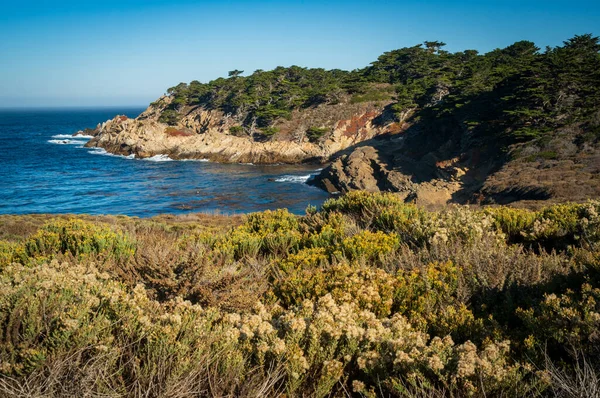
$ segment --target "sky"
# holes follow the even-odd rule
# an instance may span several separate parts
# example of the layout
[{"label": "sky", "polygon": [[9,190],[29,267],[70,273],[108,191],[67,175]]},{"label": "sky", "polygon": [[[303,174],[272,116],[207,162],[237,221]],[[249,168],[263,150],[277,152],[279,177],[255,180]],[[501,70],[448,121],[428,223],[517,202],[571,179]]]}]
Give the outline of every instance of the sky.
[{"label": "sky", "polygon": [[0,1],[0,107],[144,106],[164,94],[169,87],[194,80],[207,82],[237,68],[248,74],[257,69],[268,70],[280,65],[348,69],[363,68],[385,51],[435,40],[446,42],[448,52],[474,49],[484,52],[504,47],[520,40],[530,40],[542,48],[559,45],[576,34],[590,33],[600,36],[600,1],[509,0],[499,1],[440,1],[380,1],[376,0],[316,1],[217,1],[151,0],[59,1]]}]

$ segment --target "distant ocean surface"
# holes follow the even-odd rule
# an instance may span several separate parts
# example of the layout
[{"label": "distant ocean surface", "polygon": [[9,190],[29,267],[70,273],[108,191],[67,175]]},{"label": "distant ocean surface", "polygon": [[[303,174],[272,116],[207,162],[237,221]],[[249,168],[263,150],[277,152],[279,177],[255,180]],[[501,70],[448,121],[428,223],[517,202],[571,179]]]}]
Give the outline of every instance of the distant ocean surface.
[{"label": "distant ocean surface", "polygon": [[233,165],[199,161],[175,161],[159,156],[146,160],[134,159],[111,155],[102,150],[82,147],[87,140],[70,136],[76,131],[96,125],[119,114],[135,117],[144,109],[119,108],[113,109],[96,109],[26,110],[0,110],[0,214],[53,213],[121,214],[144,217],[168,213],[206,212],[228,214],[252,212],[278,208],[288,208],[292,213],[303,214],[308,205],[319,206],[329,196],[325,192],[304,183],[312,174],[318,173],[317,166],[283,166]]}]

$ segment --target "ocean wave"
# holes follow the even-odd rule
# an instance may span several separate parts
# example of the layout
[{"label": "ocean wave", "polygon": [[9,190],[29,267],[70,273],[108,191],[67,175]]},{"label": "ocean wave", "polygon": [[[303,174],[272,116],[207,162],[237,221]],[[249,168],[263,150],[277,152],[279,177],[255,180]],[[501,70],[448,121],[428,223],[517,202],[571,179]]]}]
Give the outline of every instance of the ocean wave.
[{"label": "ocean wave", "polygon": [[52,138],[57,139],[69,139],[74,137],[73,135],[69,134],[56,134],[58,135],[53,135]]},{"label": "ocean wave", "polygon": [[159,154],[151,157],[145,158],[143,160],[155,162],[159,162],[174,161],[167,155],[163,154]]},{"label": "ocean wave", "polygon": [[183,161],[185,162],[189,161],[194,162],[208,162],[211,160],[202,158],[200,159],[179,159],[179,161]]},{"label": "ocean wave", "polygon": [[306,175],[299,175],[301,176],[295,175],[285,175],[281,177],[274,179],[275,182],[288,182],[303,183],[307,182],[310,178],[314,176],[313,174],[310,174]]},{"label": "ocean wave", "polygon": [[90,139],[95,137],[91,135],[86,135],[80,134],[82,135],[75,135],[71,137],[77,138]]},{"label": "ocean wave", "polygon": [[83,141],[74,140],[68,139],[55,139],[51,140],[48,140],[49,143],[63,145],[80,145],[82,146],[86,143]]},{"label": "ocean wave", "polygon": [[109,153],[103,148],[94,148],[91,150],[87,152],[90,154],[106,156],[117,157],[127,159],[135,159],[135,154],[131,154],[127,156]]},{"label": "ocean wave", "polygon": [[319,174],[319,172],[323,170],[322,168],[314,170],[309,174],[305,175],[284,175],[275,179],[272,181],[279,182],[305,183],[310,180],[312,179]]}]

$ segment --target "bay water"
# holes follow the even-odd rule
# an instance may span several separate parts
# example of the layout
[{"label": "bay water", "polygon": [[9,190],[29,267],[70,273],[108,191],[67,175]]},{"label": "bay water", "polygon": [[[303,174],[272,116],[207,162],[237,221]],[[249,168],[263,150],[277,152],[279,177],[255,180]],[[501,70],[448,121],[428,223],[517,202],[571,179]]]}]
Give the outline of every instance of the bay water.
[{"label": "bay water", "polygon": [[97,214],[119,214],[144,217],[169,213],[204,212],[226,214],[245,213],[286,207],[295,214],[303,214],[308,205],[318,206],[329,197],[325,192],[305,184],[306,180],[319,171],[317,166],[222,164],[204,161],[174,161],[165,156],[157,156],[144,160],[108,154],[103,149],[83,147],[88,138],[72,137],[73,133],[87,127],[92,127],[121,113],[133,118],[142,112],[142,108],[108,108],[86,109],[0,109],[0,214],[50,213]]}]

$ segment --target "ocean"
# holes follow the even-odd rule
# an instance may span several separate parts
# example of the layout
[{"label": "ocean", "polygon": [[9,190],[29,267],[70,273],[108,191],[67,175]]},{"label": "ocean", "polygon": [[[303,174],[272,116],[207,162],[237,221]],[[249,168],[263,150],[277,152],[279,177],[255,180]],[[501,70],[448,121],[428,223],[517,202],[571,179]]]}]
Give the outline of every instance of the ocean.
[{"label": "ocean", "polygon": [[306,179],[318,172],[318,166],[260,165],[236,165],[199,161],[173,161],[163,155],[144,160],[112,155],[96,148],[83,148],[87,138],[71,137],[76,131],[96,125],[119,114],[135,117],[144,110],[140,108],[56,109],[0,110],[0,214],[53,213],[94,214],[117,214],[144,217],[170,213],[175,214],[202,212],[225,214],[247,213],[285,207],[295,214],[304,214],[307,205],[320,206],[328,197],[328,193],[305,184]]}]

